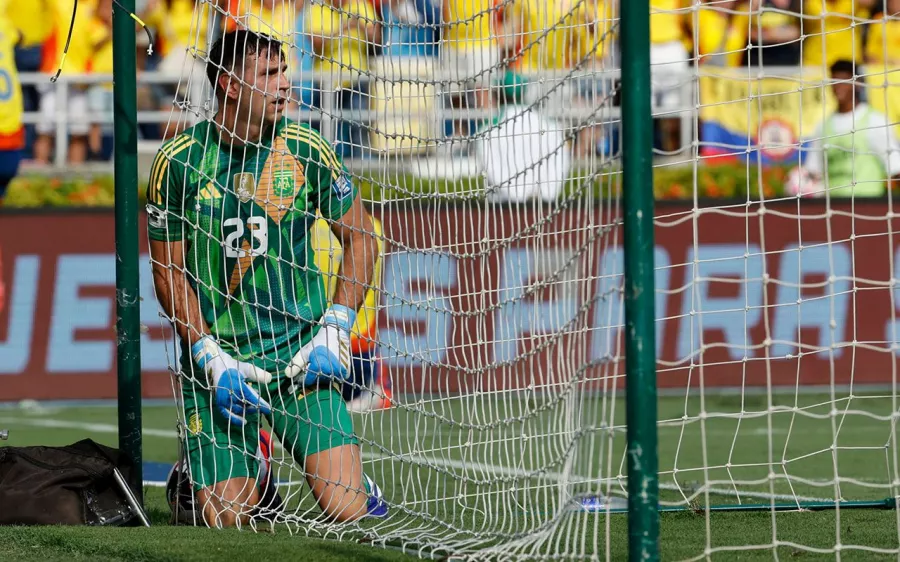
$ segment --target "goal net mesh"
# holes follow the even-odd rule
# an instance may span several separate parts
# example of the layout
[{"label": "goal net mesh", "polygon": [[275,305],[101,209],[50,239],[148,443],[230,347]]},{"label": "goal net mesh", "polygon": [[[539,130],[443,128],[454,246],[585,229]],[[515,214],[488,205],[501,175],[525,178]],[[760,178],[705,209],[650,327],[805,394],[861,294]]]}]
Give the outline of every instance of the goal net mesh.
[{"label": "goal net mesh", "polygon": [[[317,132],[334,147],[375,220],[380,255],[371,325],[355,335],[366,350],[359,361],[378,373],[373,382],[359,380],[347,399],[373,393],[351,420],[361,446],[364,472],[384,491],[390,515],[341,524],[326,521],[288,447],[275,443],[271,474],[286,505],[275,521],[292,532],[392,545],[439,554],[532,558],[617,558],[624,550],[626,486],[622,272],[619,23],[617,3],[598,0],[265,0],[199,1],[167,137],[210,117],[219,109],[204,76],[209,46],[220,29],[249,28],[283,41],[293,97],[285,115]],[[896,401],[895,220],[891,201],[871,175],[857,178],[857,159],[877,168],[898,122],[897,74],[885,63],[862,65],[864,48],[885,54],[890,33],[868,8],[842,14],[828,2],[804,2],[802,17],[776,2],[762,2],[751,15],[743,2],[653,2],[652,72],[655,149],[656,241],[655,250],[661,507],[701,513],[707,524],[672,557],[701,559],[714,552],[750,548],[832,553],[852,547],[897,553],[897,545],[856,544],[838,516],[849,505],[889,505],[897,494]],[[828,129],[836,104],[828,69],[835,60],[829,35],[850,34],[848,55],[860,63],[851,79],[873,113],[851,119],[853,129]],[[835,507],[833,542],[811,544],[790,528],[780,510]],[[329,287],[341,275],[342,247],[320,220],[307,237]],[[718,529],[717,509],[756,508],[767,523],[754,535]],[[848,185],[828,181],[829,160],[849,145]],[[170,355],[176,392],[198,374],[181,369],[174,344]],[[796,45],[797,63],[774,63],[759,54]],[[238,195],[234,168],[212,185],[225,197]],[[794,27],[802,33],[762,43],[764,26]],[[228,439],[216,439],[214,448],[257,456]],[[230,245],[222,231],[203,231],[204,244]],[[261,306],[247,290],[232,297],[253,311]],[[186,433],[195,430],[186,406],[179,422]],[[256,248],[248,226],[248,260]],[[824,167],[807,163],[824,153]],[[262,143],[234,137],[244,147]],[[880,24],[882,49],[873,43]]]}]

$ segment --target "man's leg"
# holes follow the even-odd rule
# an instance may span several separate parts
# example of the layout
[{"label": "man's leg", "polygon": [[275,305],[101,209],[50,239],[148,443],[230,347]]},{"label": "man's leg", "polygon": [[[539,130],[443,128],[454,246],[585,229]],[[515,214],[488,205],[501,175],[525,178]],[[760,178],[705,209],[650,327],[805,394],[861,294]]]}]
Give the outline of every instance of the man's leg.
[{"label": "man's leg", "polygon": [[259,500],[259,494],[256,479],[259,469],[256,453],[259,445],[259,415],[247,416],[247,423],[243,428],[233,425],[213,408],[209,389],[188,376],[182,378],[183,389],[184,419],[186,423],[186,444],[191,478],[197,501],[196,505],[207,525],[213,527],[231,527],[247,523]]},{"label": "man's leg", "polygon": [[354,434],[352,422],[345,403],[339,391],[329,384],[318,388],[302,388],[288,381],[280,387],[281,392],[270,399],[273,409],[273,430],[299,466],[303,467],[314,497],[327,517],[338,522],[352,521],[361,518],[368,513],[367,503],[371,492],[362,473],[362,461],[357,438]]},{"label": "man's leg", "polygon": [[305,462],[306,477],[313,494],[324,513],[331,519],[338,522],[352,521],[363,517],[367,512],[368,493],[363,482],[361,455],[359,445],[343,445],[309,455]]},{"label": "man's leg", "polygon": [[256,480],[253,478],[241,477],[218,482],[212,486],[197,491],[197,500],[202,512],[203,518],[206,524],[211,527],[234,527],[248,523],[252,510],[259,502],[259,494]]}]

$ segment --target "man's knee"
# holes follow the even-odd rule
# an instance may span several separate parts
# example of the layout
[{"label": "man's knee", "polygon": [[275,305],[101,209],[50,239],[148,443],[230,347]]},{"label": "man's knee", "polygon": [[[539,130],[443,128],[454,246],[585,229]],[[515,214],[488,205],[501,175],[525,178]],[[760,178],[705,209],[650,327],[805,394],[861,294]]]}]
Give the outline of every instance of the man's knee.
[{"label": "man's knee", "polygon": [[306,460],[307,479],[319,505],[328,518],[338,522],[354,521],[365,515],[368,496],[364,488],[360,454],[358,445],[347,444],[311,455]]},{"label": "man's knee", "polygon": [[348,522],[357,520],[366,515],[367,494],[363,491],[340,486],[330,485],[317,499],[323,511],[330,520],[337,522]]},{"label": "man's knee", "polygon": [[233,478],[203,489],[197,493],[197,499],[202,507],[202,512],[205,523],[210,527],[223,528],[240,526],[248,523],[252,511],[259,501],[259,495],[255,479],[246,478]]}]

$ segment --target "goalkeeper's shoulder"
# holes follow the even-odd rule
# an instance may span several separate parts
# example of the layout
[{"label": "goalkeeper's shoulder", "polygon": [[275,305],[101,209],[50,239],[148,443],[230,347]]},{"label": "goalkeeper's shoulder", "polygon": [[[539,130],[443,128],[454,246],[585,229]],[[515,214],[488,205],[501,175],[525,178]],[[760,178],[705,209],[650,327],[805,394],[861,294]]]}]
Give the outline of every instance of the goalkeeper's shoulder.
[{"label": "goalkeeper's shoulder", "polygon": [[148,198],[151,202],[160,203],[167,198],[167,193],[171,190],[181,190],[186,182],[190,180],[188,170],[194,171],[199,170],[205,151],[205,145],[206,135],[203,122],[190,128],[162,143],[153,161],[148,188]]},{"label": "goalkeeper's shoulder", "polygon": [[151,172],[151,182],[154,175],[158,175],[174,164],[184,166],[189,165],[192,156],[196,158],[197,154],[202,151],[203,143],[194,130],[195,126],[162,143],[156,154]]},{"label": "goalkeeper's shoulder", "polygon": [[204,152],[204,140],[206,136],[203,126],[207,122],[203,122],[190,128],[162,143],[150,168],[150,179],[147,185],[147,202],[160,207],[164,207],[169,203],[176,202],[181,199],[185,191],[185,184],[190,181],[200,168]]},{"label": "goalkeeper's shoulder", "polygon": [[341,162],[330,143],[317,131],[307,124],[285,119],[278,135],[285,140],[290,151],[302,161],[320,163],[338,169],[342,167]]},{"label": "goalkeeper's shoulder", "polygon": [[204,121],[187,129],[175,136],[163,142],[158,151],[157,156],[165,156],[169,161],[176,160],[182,163],[188,163],[188,155],[198,153],[204,146],[207,140],[212,140],[206,138],[206,132],[209,123]]}]

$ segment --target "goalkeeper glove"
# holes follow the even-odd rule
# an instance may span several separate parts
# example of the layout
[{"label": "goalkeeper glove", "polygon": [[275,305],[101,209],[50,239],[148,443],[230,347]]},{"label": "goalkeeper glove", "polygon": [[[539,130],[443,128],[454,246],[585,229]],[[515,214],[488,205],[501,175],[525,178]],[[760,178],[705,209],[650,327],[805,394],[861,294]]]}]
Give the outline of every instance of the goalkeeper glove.
[{"label": "goalkeeper glove", "polygon": [[343,381],[349,378],[351,365],[350,332],[356,318],[356,311],[342,305],[333,305],[322,318],[321,326],[310,342],[305,345],[294,356],[285,371],[286,377],[293,378],[305,371],[304,386],[309,386],[321,379],[336,379]]},{"label": "goalkeeper glove", "polygon": [[271,414],[271,407],[257,392],[246,383],[249,381],[264,385],[272,381],[272,374],[249,363],[238,361],[227,354],[211,336],[207,335],[194,343],[191,350],[194,361],[204,372],[214,388],[215,394],[215,403],[218,411],[232,423],[241,426],[246,424],[245,415],[259,411],[265,414]]}]

